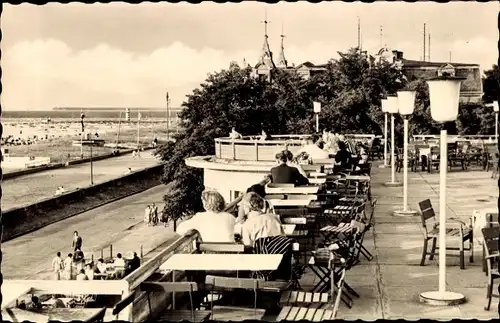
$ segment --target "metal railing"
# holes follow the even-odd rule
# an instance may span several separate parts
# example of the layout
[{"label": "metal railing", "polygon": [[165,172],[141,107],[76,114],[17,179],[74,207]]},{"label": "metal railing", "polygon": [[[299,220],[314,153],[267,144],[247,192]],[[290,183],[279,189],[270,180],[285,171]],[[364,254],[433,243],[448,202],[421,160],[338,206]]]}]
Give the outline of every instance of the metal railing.
[{"label": "metal railing", "polygon": [[[483,141],[496,141],[496,136],[494,135],[448,135],[448,139],[453,141],[454,140],[467,140],[474,141],[472,140]],[[439,140],[440,136],[438,135],[413,135],[412,137],[416,140],[420,141],[427,140]]]}]

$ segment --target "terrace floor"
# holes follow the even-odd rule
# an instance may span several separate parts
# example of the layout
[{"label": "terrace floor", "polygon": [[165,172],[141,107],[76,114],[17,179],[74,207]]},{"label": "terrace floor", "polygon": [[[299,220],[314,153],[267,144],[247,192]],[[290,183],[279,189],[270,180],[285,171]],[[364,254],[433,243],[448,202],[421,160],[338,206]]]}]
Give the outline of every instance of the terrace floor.
[{"label": "terrace floor", "polygon": [[[466,251],[465,270],[460,270],[458,257],[447,256],[447,289],[462,293],[467,299],[466,303],[458,306],[438,307],[423,304],[418,301],[420,292],[438,290],[438,267],[437,256],[423,267],[419,266],[423,243],[423,236],[420,216],[408,217],[394,217],[392,211],[401,207],[403,198],[402,188],[387,188],[383,184],[390,180],[390,168],[380,169],[376,162],[372,170],[372,194],[378,201],[375,212],[375,225],[372,231],[366,234],[364,244],[375,257],[370,263],[361,256],[361,263],[347,273],[346,280],[360,295],[360,299],[354,299],[354,306],[350,310],[341,302],[337,318],[351,320],[396,319],[400,318],[413,319],[423,318],[436,319],[470,318],[489,319],[498,317],[497,310],[498,299],[493,299],[490,311],[485,311],[487,278],[481,268],[482,252],[481,244],[475,242],[475,262],[471,264]],[[496,199],[498,195],[497,180],[491,179],[491,171],[457,171],[448,172],[448,217],[455,216],[467,222],[475,209],[496,208]],[[417,211],[419,202],[429,197],[437,214],[439,210],[439,173],[409,172],[409,206]],[[301,282],[303,288],[312,287],[317,282],[313,273],[308,269]],[[395,176],[402,181],[402,173]]]}]

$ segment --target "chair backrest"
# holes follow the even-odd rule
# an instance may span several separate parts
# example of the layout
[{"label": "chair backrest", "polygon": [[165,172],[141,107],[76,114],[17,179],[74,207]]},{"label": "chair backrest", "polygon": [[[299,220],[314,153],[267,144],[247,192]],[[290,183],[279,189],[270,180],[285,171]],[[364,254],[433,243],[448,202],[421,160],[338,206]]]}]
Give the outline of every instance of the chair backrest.
[{"label": "chair backrest", "polygon": [[200,243],[198,247],[198,250],[202,252],[228,253],[243,253],[246,247],[242,244],[230,243]]},{"label": "chair backrest", "polygon": [[280,215],[281,216],[299,216],[306,215],[308,211],[307,212],[307,208],[276,208],[275,211],[275,213]]},{"label": "chair backrest", "polygon": [[227,289],[231,290],[232,289],[241,289],[254,290],[258,289],[260,282],[264,282],[262,280],[247,278],[243,278],[229,277],[219,276],[207,275],[205,280],[205,284],[210,286],[214,289],[223,289],[221,290]]},{"label": "chair backrest", "polygon": [[106,313],[106,308],[102,308],[101,310],[85,321],[87,323],[102,322],[104,321],[105,311]]},{"label": "chair backrest", "polygon": [[[257,292],[259,283],[265,281],[255,279],[245,278],[239,278],[218,276],[208,275],[205,280],[205,285],[211,286],[211,290],[213,291],[217,289],[220,290],[225,290],[240,289],[253,290],[254,294],[254,315],[256,315],[257,307]],[[215,321],[213,309],[213,296],[211,299],[211,308],[212,314],[211,319]]]},{"label": "chair backrest", "polygon": [[317,200],[317,195],[313,194],[289,194],[291,195],[287,195],[287,198],[291,200]]},{"label": "chair backrest", "polygon": [[486,255],[487,256],[493,255],[495,254],[499,254],[499,250],[498,241],[500,233],[500,227],[496,226],[497,227],[492,227],[482,228],[482,232],[483,236]]},{"label": "chair backrest", "polygon": [[275,199],[280,200],[285,199],[285,195],[283,194],[266,194],[265,199],[269,200],[271,199]]},{"label": "chair backrest", "polygon": [[440,147],[430,147],[430,154],[433,155],[438,155],[440,152]]},{"label": "chair backrest", "polygon": [[307,224],[307,218],[303,217],[286,217],[282,219],[282,223],[285,224],[299,224],[303,225]]},{"label": "chair backrest", "polygon": [[294,187],[296,186],[292,183],[269,183],[267,186],[271,188],[285,188]]},{"label": "chair backrest", "polygon": [[421,213],[421,219],[423,227],[427,229],[426,222],[428,220],[432,218],[436,219],[435,218],[435,213],[432,206],[430,199],[427,199],[420,202],[419,201],[419,206]]},{"label": "chair backrest", "polygon": [[196,282],[142,282],[140,286],[141,291],[148,292],[155,292],[162,291],[171,293],[172,292],[191,292],[198,291],[198,286]]},{"label": "chair backrest", "polygon": [[122,300],[116,304],[115,305],[113,308],[112,315],[114,315],[118,316],[119,313],[129,305],[133,303],[135,299],[135,294],[133,291],[132,293]]}]

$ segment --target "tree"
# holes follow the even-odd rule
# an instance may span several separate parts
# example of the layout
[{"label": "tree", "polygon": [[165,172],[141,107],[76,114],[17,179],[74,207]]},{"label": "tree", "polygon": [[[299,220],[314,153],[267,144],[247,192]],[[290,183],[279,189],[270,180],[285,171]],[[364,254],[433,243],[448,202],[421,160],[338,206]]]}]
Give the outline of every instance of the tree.
[{"label": "tree", "polygon": [[493,101],[499,101],[500,97],[500,70],[498,65],[493,65],[491,69],[483,71],[485,75],[482,79],[483,83],[483,101],[489,103]]}]

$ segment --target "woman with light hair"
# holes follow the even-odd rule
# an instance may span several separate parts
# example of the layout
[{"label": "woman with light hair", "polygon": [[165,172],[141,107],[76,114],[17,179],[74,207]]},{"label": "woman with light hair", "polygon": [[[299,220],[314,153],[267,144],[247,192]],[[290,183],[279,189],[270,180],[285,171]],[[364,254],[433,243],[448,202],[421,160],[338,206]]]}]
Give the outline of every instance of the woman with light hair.
[{"label": "woman with light hair", "polygon": [[234,233],[235,219],[233,215],[224,211],[226,206],[225,201],[221,194],[216,191],[210,190],[204,190],[201,197],[205,212],[199,212],[190,218],[184,221],[178,226],[177,231],[178,234],[184,234],[191,230],[195,230],[199,232],[202,241],[207,242],[234,242]]}]

